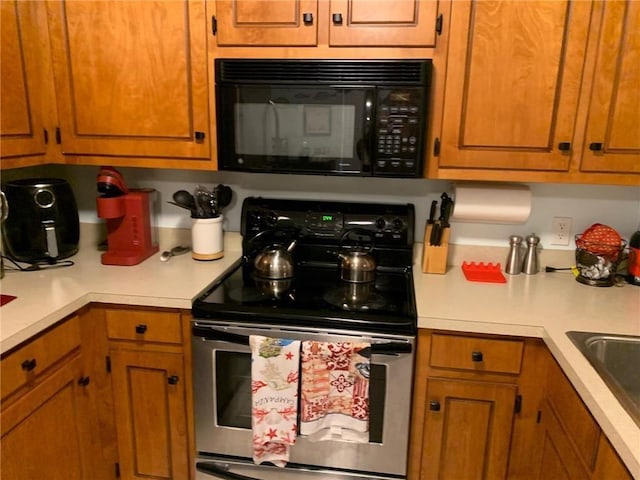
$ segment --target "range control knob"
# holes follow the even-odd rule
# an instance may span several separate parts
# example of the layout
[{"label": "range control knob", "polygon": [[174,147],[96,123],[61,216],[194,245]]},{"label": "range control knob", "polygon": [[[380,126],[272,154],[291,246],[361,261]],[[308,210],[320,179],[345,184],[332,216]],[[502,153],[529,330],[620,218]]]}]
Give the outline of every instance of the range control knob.
[{"label": "range control knob", "polygon": [[384,218],[380,217],[376,220],[375,224],[377,228],[381,230],[385,228],[386,224],[386,222]]},{"label": "range control knob", "polygon": [[392,223],[394,229],[397,230],[402,230],[404,227],[404,222],[399,218],[395,218]]}]

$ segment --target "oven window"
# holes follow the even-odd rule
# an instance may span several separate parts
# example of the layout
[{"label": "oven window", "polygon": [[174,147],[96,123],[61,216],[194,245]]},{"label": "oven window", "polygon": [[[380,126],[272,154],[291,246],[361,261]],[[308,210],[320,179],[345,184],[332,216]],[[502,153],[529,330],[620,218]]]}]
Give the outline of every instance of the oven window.
[{"label": "oven window", "polygon": [[251,358],[249,354],[237,352],[221,351],[216,351],[216,386],[217,424],[224,426],[251,429]]},{"label": "oven window", "polygon": [[[216,387],[217,424],[223,426],[251,429],[251,354],[238,352],[223,351],[217,350],[216,355]],[[369,441],[373,443],[383,443],[383,417],[385,409],[385,394],[387,386],[387,369],[385,365],[371,364],[369,392],[370,400]]]}]

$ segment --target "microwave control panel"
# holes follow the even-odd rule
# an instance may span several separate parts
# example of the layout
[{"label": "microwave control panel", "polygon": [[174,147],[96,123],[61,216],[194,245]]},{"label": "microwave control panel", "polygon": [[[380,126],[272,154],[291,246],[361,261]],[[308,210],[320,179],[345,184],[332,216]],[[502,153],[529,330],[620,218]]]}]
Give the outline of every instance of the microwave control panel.
[{"label": "microwave control panel", "polygon": [[392,176],[397,175],[405,176],[410,175],[421,176],[423,152],[423,140],[425,128],[426,107],[425,102],[425,92],[423,88],[378,88],[377,105],[373,169],[375,174]]}]

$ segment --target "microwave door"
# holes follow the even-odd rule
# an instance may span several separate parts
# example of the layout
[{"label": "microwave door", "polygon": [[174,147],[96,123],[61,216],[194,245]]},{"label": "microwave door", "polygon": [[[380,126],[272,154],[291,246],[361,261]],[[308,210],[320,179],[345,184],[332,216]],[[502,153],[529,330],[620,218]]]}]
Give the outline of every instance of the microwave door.
[{"label": "microwave door", "polygon": [[295,86],[240,85],[233,87],[218,87],[219,117],[227,119],[219,127],[219,149],[223,168],[258,172],[359,174],[370,169],[370,127],[374,94],[374,89]]}]

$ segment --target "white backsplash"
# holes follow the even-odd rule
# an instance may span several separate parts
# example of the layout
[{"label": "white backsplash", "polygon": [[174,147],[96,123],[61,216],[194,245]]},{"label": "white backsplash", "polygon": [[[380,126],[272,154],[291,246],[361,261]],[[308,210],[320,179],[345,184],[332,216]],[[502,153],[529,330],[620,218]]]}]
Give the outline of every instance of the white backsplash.
[{"label": "white backsplash", "polygon": [[[158,220],[159,226],[173,228],[190,228],[191,221],[186,211],[167,203],[174,192],[181,189],[192,191],[200,183],[210,188],[220,183],[228,184],[234,191],[234,199],[225,212],[225,230],[239,231],[242,200],[248,196],[259,196],[281,198],[394,203],[414,203],[416,211],[415,241],[421,242],[430,202],[439,198],[443,191],[454,192],[450,181],[414,179],[354,178],[319,176],[259,174],[158,169],[120,168],[128,187],[149,187],[159,190],[161,203]],[[627,240],[640,226],[640,187],[531,183],[533,197],[531,215],[525,224],[504,225],[452,222],[451,243],[461,245],[507,247],[509,235],[535,233],[540,236],[542,249],[572,250],[576,247],[573,241],[566,247],[550,245],[552,219],[557,216],[572,218],[572,236],[583,231],[593,223],[604,223],[616,229]],[[53,176],[68,179],[78,200],[81,222],[98,223],[95,206],[97,167],[79,166],[50,165],[2,172],[2,180],[42,176]]]}]

